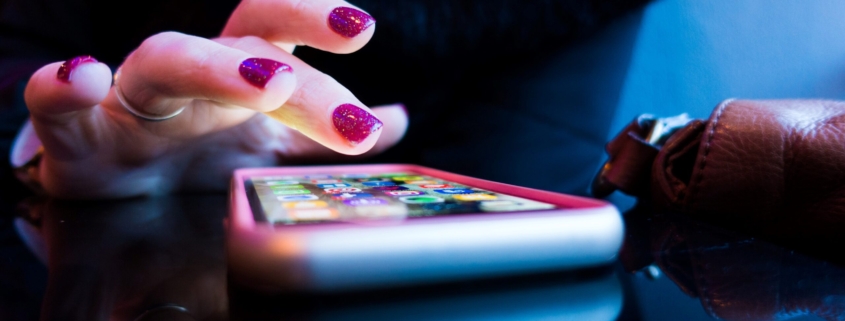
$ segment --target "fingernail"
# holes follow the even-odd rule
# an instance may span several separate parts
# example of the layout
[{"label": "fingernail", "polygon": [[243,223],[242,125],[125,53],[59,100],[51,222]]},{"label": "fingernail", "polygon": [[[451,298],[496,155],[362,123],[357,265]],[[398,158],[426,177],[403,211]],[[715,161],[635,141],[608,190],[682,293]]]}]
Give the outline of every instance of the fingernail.
[{"label": "fingernail", "polygon": [[80,65],[86,63],[97,63],[98,61],[90,55],[86,55],[84,56],[78,56],[70,59],[66,61],[62,64],[58,70],[57,75],[58,79],[68,83],[71,81],[71,76],[74,69]]},{"label": "fingernail", "polygon": [[329,25],[334,31],[342,36],[349,38],[353,38],[359,34],[364,30],[375,24],[375,19],[371,16],[359,10],[347,7],[338,7],[333,9],[329,17]]},{"label": "fingernail", "polygon": [[344,104],[337,107],[334,111],[332,116],[334,125],[337,131],[353,145],[357,145],[368,137],[373,133],[379,130],[383,127],[383,123],[373,115],[361,108],[351,104]]},{"label": "fingernail", "polygon": [[250,58],[245,60],[240,64],[239,71],[241,76],[251,84],[259,88],[264,88],[269,80],[276,74],[280,72],[293,72],[291,66],[274,60],[263,58]]}]

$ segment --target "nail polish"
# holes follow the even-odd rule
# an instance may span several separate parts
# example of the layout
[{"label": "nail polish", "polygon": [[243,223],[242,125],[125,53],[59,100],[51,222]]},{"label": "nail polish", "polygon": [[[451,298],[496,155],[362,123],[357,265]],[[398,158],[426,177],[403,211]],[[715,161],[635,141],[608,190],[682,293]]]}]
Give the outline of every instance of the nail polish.
[{"label": "nail polish", "polygon": [[64,62],[59,68],[57,74],[57,78],[60,80],[68,83],[71,82],[71,76],[74,69],[80,65],[86,63],[97,63],[98,61],[90,55],[85,55],[83,56],[78,56],[70,59]]},{"label": "nail polish", "polygon": [[269,80],[276,74],[280,72],[293,72],[292,68],[288,65],[274,60],[263,58],[250,58],[245,60],[240,64],[239,71],[241,76],[251,84],[259,88],[264,88]]},{"label": "nail polish", "polygon": [[353,145],[356,145],[363,141],[373,133],[379,130],[383,127],[383,123],[372,114],[361,108],[351,104],[344,104],[337,107],[332,114],[332,119],[336,130]]},{"label": "nail polish", "polygon": [[366,29],[375,24],[375,19],[371,16],[359,10],[347,7],[336,7],[330,14],[328,20],[331,29],[342,36],[349,38],[352,38],[356,36]]}]

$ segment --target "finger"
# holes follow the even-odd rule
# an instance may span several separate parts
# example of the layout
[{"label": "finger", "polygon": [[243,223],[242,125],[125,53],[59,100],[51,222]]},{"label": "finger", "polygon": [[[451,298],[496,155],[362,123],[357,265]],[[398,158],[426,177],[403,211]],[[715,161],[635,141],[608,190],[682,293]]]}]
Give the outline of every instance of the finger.
[{"label": "finger", "polygon": [[101,102],[108,93],[111,85],[111,72],[108,67],[89,56],[80,56],[67,61],[49,64],[36,71],[30,79],[24,93],[25,102],[30,112],[32,123],[44,147],[45,157],[59,159],[82,157],[90,152],[93,141],[99,137],[96,126],[87,126],[97,117],[90,117],[94,106]]},{"label": "finger", "polygon": [[273,43],[304,45],[335,53],[349,53],[359,50],[372,38],[375,30],[375,20],[370,15],[346,2],[338,0],[316,0],[312,1],[294,0],[250,0],[241,2],[231,16],[222,34],[225,37],[257,36]]},{"label": "finger", "polygon": [[[370,150],[363,154],[363,156],[372,156],[383,152],[398,143],[403,138],[408,126],[408,114],[403,104],[396,104],[392,105],[378,106],[371,109],[376,116],[385,121],[382,134],[376,144]],[[337,153],[302,135],[295,135],[293,141],[287,150],[290,158],[297,160],[330,160],[337,161],[339,158]]]},{"label": "finger", "polygon": [[297,79],[295,92],[281,107],[266,114],[336,152],[352,155],[357,155],[365,152],[374,146],[385,124],[375,115],[348,90],[332,78],[308,65],[289,53],[259,38],[246,37],[237,39],[227,38],[217,39],[221,42],[254,54],[266,57],[278,57],[289,62],[295,71]]},{"label": "finger", "polygon": [[111,71],[106,65],[98,62],[90,56],[80,56],[64,62],[58,62],[46,65],[35,72],[28,82],[24,94],[25,102],[33,117],[42,122],[66,122],[74,118],[77,112],[87,110],[101,102],[107,96],[111,83]]},{"label": "finger", "polygon": [[372,110],[385,124],[379,139],[373,148],[365,153],[366,156],[376,155],[383,152],[398,143],[404,136],[407,130],[409,120],[408,119],[407,109],[401,104],[390,105],[372,108]]},{"label": "finger", "polygon": [[[108,98],[109,106],[121,106],[117,93],[122,93],[124,100],[129,107],[151,116],[172,114],[194,100],[214,101],[218,106],[208,106],[213,109],[220,106],[238,106],[257,111],[273,110],[282,105],[294,91],[296,80],[290,65],[284,62],[263,57],[257,57],[247,52],[226,46],[207,39],[174,32],[166,32],[149,37],[139,48],[130,55],[122,66],[115,85],[116,89]],[[192,117],[200,113],[216,115],[214,110],[199,110],[190,107],[180,119],[161,122],[170,126],[193,126],[201,120]],[[243,120],[231,121],[225,117],[212,117],[203,120],[210,122],[221,122],[236,123]],[[239,117],[244,119],[253,116],[248,113],[238,113]]]}]

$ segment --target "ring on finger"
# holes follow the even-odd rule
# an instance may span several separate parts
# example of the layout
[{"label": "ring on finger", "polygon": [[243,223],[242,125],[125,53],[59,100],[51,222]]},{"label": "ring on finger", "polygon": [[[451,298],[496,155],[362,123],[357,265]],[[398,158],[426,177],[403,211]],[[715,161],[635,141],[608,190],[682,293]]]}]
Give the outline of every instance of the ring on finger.
[{"label": "ring on finger", "polygon": [[143,120],[146,121],[156,122],[170,119],[180,114],[187,108],[183,106],[177,110],[170,114],[166,115],[156,115],[143,112],[134,107],[128,103],[120,88],[119,84],[119,80],[121,72],[121,68],[118,68],[114,76],[114,83],[113,87],[117,98],[120,103],[124,109],[134,116]]}]

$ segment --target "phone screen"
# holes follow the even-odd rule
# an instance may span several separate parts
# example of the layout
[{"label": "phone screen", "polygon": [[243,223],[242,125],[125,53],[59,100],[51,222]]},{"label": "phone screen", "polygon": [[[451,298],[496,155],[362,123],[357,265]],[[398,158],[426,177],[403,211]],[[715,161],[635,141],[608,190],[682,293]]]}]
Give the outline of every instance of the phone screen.
[{"label": "phone screen", "polygon": [[546,210],[558,208],[554,205],[490,191],[429,176],[408,172],[393,173],[368,173],[292,176],[255,176],[247,178],[246,185],[252,209],[256,220],[277,224],[304,224],[381,219],[397,219],[492,212],[512,212]]}]

